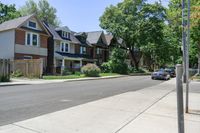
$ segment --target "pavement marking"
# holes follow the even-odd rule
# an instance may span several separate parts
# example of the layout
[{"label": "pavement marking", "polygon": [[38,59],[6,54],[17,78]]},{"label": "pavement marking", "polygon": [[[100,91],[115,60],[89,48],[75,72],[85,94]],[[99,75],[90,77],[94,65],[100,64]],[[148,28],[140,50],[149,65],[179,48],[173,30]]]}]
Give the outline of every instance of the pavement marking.
[{"label": "pavement marking", "polygon": [[170,91],[156,101],[150,105],[145,109],[137,115],[132,119],[126,123],[116,131],[114,132],[117,133],[118,133],[124,128],[136,119],[141,115],[144,113],[153,106],[164,98],[168,95],[174,91],[174,89]]},{"label": "pavement marking", "polygon": [[23,126],[18,125],[13,123],[12,125],[11,123],[11,125],[24,129],[37,133],[42,133],[42,132],[31,129]]}]

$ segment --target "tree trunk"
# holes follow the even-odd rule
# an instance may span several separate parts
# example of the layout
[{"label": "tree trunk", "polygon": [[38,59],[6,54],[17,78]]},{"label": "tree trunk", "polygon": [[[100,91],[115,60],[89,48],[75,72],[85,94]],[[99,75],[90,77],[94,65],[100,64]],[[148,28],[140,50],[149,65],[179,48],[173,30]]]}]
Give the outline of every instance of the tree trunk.
[{"label": "tree trunk", "polygon": [[131,60],[134,64],[134,68],[135,66],[136,70],[139,70],[139,68],[140,56],[138,60],[136,58],[135,51],[130,49],[129,49],[130,57],[131,55]]}]

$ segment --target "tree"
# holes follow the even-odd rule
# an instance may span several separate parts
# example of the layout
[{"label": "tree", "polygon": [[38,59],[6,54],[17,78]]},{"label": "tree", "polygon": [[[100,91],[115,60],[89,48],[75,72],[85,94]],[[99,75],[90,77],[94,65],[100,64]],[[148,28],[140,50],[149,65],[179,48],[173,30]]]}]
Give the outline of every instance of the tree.
[{"label": "tree", "polygon": [[124,1],[120,3],[116,6],[111,5],[110,7],[107,7],[104,13],[100,18],[100,26],[108,32],[122,39],[125,43],[130,55],[132,61],[137,70],[139,67],[139,63],[142,56],[142,51],[141,47],[153,43],[160,44],[163,38],[162,29],[163,31],[163,26],[165,15],[165,8],[158,3],[152,4],[145,3],[145,0],[124,0]]},{"label": "tree", "polygon": [[47,0],[39,0],[39,2],[37,3],[33,0],[27,0],[24,6],[22,6],[19,10],[23,17],[24,16],[29,15],[35,13],[41,20],[49,23],[55,26],[57,26],[61,23],[60,22],[57,17],[56,14],[57,10],[55,8],[51,6]]},{"label": "tree", "polygon": [[6,21],[16,18],[20,16],[20,14],[16,9],[14,4],[10,5],[6,5],[0,2],[0,24]]}]

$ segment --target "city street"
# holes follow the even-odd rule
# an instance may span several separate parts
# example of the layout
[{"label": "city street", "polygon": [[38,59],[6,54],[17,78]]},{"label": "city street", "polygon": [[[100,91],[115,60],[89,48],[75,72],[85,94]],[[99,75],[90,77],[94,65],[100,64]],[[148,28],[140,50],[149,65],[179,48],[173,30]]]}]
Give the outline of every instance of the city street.
[{"label": "city street", "polygon": [[59,83],[46,84],[38,85],[30,85],[16,86],[0,87],[0,126],[24,120],[49,113],[61,110],[82,104],[104,98],[131,91],[135,91],[140,90],[144,88],[153,86],[161,83],[164,81],[151,80],[150,76],[132,76],[128,77],[119,78],[111,79],[95,80],[71,82]]}]

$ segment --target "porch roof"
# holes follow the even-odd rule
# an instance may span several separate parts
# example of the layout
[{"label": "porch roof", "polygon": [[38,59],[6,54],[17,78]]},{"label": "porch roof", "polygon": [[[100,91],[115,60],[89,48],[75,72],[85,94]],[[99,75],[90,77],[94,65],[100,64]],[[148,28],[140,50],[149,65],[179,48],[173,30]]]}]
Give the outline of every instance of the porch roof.
[{"label": "porch roof", "polygon": [[55,52],[58,54],[64,57],[75,58],[79,58],[83,59],[94,60],[93,58],[88,55],[80,54],[64,53],[62,52]]}]

